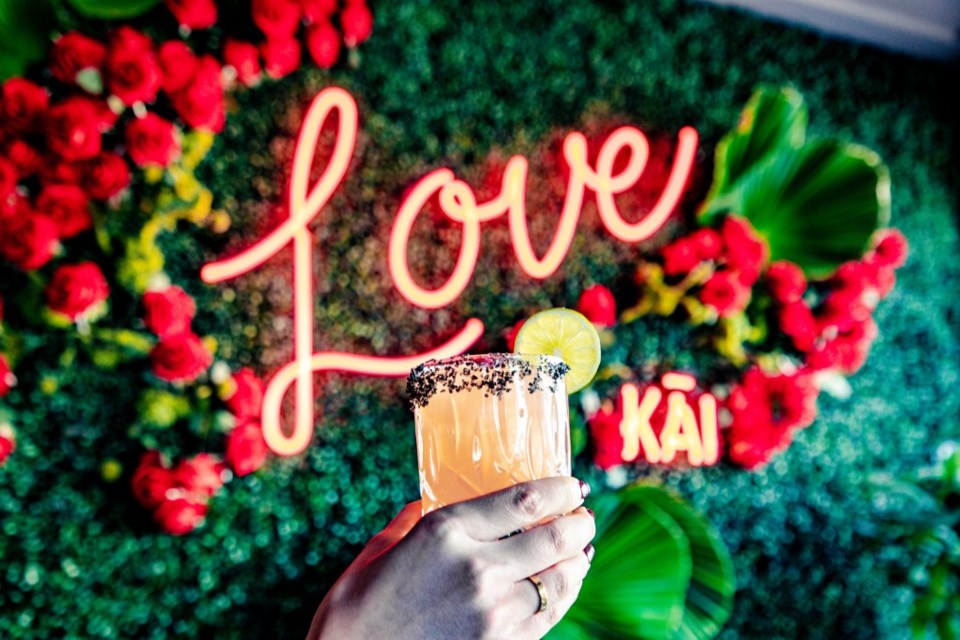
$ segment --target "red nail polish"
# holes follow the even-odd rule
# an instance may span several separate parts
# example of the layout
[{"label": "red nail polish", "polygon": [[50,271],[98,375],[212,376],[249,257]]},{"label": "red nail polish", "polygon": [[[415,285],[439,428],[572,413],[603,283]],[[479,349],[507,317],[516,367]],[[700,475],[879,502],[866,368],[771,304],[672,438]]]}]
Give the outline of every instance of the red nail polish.
[{"label": "red nail polish", "polygon": [[592,517],[595,517],[594,512],[592,509],[588,508],[586,508],[587,513]]},{"label": "red nail polish", "polygon": [[584,552],[589,563],[591,564],[595,554],[595,549],[592,544],[588,544],[586,548],[585,546]]},{"label": "red nail polish", "polygon": [[590,485],[582,480],[579,480],[581,495],[583,499],[587,498],[591,494],[591,489]]}]

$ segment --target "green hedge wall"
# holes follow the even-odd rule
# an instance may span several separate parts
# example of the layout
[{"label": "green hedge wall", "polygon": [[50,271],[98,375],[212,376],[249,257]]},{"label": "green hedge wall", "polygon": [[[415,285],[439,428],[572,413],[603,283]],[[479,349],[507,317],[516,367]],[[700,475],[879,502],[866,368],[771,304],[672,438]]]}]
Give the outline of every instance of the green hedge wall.
[{"label": "green hedge wall", "polygon": [[[881,335],[846,402],[822,396],[820,417],[785,454],[760,473],[727,468],[655,473],[680,491],[718,528],[735,559],[740,590],[723,638],[906,638],[913,596],[906,577],[919,558],[885,532],[866,479],[873,471],[908,472],[923,464],[941,440],[960,436],[960,332],[958,205],[957,103],[947,94],[957,70],[832,41],[727,11],[673,0],[520,3],[409,0],[377,3],[375,37],[361,48],[358,67],[301,72],[276,87],[236,95],[230,122],[201,173],[222,203],[240,216],[228,242],[187,227],[164,240],[171,277],[199,298],[198,332],[217,336],[226,359],[268,370],[289,357],[289,329],[273,321],[289,308],[287,257],[225,288],[201,286],[197,271],[203,260],[248,242],[269,217],[260,203],[282,197],[284,161],[297,128],[296,109],[330,81],[349,88],[360,101],[364,132],[356,165],[318,236],[317,346],[388,352],[428,347],[468,315],[483,316],[489,331],[486,347],[499,345],[499,330],[538,306],[571,304],[590,280],[612,284],[635,254],[587,230],[563,270],[540,287],[517,275],[499,229],[491,229],[477,280],[454,310],[429,314],[403,309],[383,270],[387,226],[404,188],[427,170],[444,164],[477,178],[489,153],[535,152],[559,130],[594,126],[608,115],[672,137],[683,124],[695,124],[703,139],[702,189],[713,145],[732,124],[755,85],[792,83],[811,106],[811,135],[838,135],[874,148],[888,162],[894,183],[893,221],[910,239],[912,254],[896,290],[877,312]],[[334,375],[325,380],[317,442],[302,458],[274,461],[252,477],[232,481],[212,502],[207,526],[180,539],[158,533],[130,496],[126,481],[138,455],[126,435],[141,381],[128,370],[102,374],[87,366],[57,367],[58,345],[54,339],[18,370],[20,385],[7,399],[14,412],[20,447],[0,475],[0,637],[302,637],[316,603],[361,545],[417,492],[413,430],[400,383]],[[634,348],[667,354],[684,348],[684,328],[650,324]],[[103,480],[101,465],[119,459],[127,473],[116,483]],[[598,483],[597,473],[582,463],[580,472]],[[190,446],[171,433],[170,447]]]}]

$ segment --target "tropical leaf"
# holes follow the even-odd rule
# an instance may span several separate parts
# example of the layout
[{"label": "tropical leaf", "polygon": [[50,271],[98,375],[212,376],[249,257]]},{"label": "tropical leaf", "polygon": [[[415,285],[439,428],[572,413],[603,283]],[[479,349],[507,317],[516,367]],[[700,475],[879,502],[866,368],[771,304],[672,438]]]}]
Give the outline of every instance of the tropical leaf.
[{"label": "tropical leaf", "polygon": [[800,265],[810,277],[826,277],[845,261],[861,257],[876,229],[887,224],[889,218],[890,184],[887,170],[875,153],[862,147],[830,140],[823,140],[805,145],[799,149],[781,148],[771,160],[752,171],[725,200],[729,209],[747,218],[770,246],[771,260],[788,260]]},{"label": "tropical leaf", "polygon": [[688,640],[706,640],[716,636],[732,612],[735,583],[733,564],[725,545],[705,519],[680,498],[658,487],[649,485],[637,485],[625,491],[624,500],[646,504],[654,504],[670,516],[683,530],[690,544],[692,563],[692,572],[690,584],[686,594],[684,613],[679,628],[673,637]]},{"label": "tropical leaf", "polygon": [[80,13],[87,17],[106,20],[122,20],[137,17],[147,12],[159,4],[160,0],[68,0],[69,4]]},{"label": "tropical leaf", "polygon": [[0,83],[10,77],[23,75],[29,65],[44,59],[51,41],[50,36],[55,24],[53,11],[49,2],[32,0],[0,0]]},{"label": "tropical leaf", "polygon": [[[597,517],[596,556],[576,602],[551,638],[571,639],[588,638],[621,639],[636,638],[653,640],[670,638],[682,620],[684,599],[691,576],[690,546],[681,528],[668,514],[650,502],[625,502],[615,495],[602,497],[591,505]],[[579,629],[570,629],[571,624]]]},{"label": "tropical leaf", "polygon": [[717,146],[713,184],[698,214],[701,223],[708,224],[723,213],[732,212],[747,218],[770,245],[771,260],[789,260],[801,266],[810,278],[825,277],[843,262],[861,257],[873,232],[889,220],[890,196],[889,174],[878,155],[866,148],[833,140],[805,142],[806,110],[799,94],[791,89],[775,90],[764,88],[757,91],[742,112],[739,124]]},{"label": "tropical leaf", "polygon": [[801,95],[792,88],[762,87],[755,92],[742,111],[737,127],[718,143],[715,153],[714,182],[700,210],[701,221],[709,223],[715,215],[721,212],[722,197],[733,189],[738,181],[782,147],[800,147],[804,141],[807,123],[807,111]]}]

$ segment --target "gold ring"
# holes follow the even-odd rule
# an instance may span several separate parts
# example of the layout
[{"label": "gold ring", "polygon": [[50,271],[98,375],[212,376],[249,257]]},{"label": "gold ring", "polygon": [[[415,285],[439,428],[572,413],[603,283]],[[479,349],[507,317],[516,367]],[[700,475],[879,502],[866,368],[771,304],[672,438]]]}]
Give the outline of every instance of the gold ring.
[{"label": "gold ring", "polygon": [[540,599],[539,608],[535,613],[540,613],[546,610],[548,605],[548,601],[546,589],[541,579],[537,575],[533,575],[528,578],[536,588]]}]

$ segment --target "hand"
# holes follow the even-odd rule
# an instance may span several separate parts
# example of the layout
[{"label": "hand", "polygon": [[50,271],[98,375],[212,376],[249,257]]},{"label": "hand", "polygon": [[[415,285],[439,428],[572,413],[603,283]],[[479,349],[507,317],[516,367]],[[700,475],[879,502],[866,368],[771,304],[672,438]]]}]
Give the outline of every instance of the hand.
[{"label": "hand", "polygon": [[[315,614],[307,639],[364,640],[503,638],[518,640],[541,637],[558,622],[575,601],[592,558],[595,527],[592,515],[581,505],[589,487],[567,476],[524,483],[498,492],[436,510],[421,518],[419,501],[406,506],[382,532],[373,538],[332,588]],[[544,585],[548,606],[540,613],[540,594],[529,576],[538,576]]]}]

